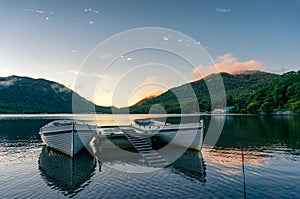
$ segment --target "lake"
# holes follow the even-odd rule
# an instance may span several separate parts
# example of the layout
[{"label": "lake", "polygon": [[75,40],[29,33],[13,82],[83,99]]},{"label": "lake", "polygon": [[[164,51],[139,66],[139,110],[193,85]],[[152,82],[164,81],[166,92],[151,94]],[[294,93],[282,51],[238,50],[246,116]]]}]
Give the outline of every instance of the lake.
[{"label": "lake", "polygon": [[[225,121],[224,127],[217,143],[213,148],[206,143],[200,153],[188,150],[170,166],[162,169],[152,169],[146,167],[141,158],[137,160],[124,157],[116,149],[103,149],[97,160],[83,149],[73,160],[44,146],[38,134],[40,127],[55,119],[73,118],[71,115],[0,115],[0,198],[65,198],[69,197],[80,198],[244,198],[245,194],[249,198],[300,198],[300,116],[223,116],[220,121]],[[90,124],[107,125],[113,125],[117,123],[121,125],[128,124],[135,118],[142,118],[146,115],[122,115],[118,116],[104,115],[82,115],[75,117]],[[215,120],[217,116],[202,116],[207,127],[211,120]],[[175,117],[169,117],[166,121],[175,123],[181,120]],[[242,166],[242,148],[244,152],[244,176]],[[176,152],[175,148],[170,155]]]}]

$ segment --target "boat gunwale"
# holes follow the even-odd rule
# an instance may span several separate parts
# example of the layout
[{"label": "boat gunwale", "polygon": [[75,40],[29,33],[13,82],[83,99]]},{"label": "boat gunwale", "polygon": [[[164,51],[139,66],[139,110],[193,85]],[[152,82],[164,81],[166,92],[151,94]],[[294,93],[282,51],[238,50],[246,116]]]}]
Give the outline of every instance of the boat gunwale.
[{"label": "boat gunwale", "polygon": [[157,125],[147,126],[143,126],[136,123],[133,125],[130,126],[138,130],[146,132],[154,132],[159,131],[157,132],[172,131],[178,131],[187,130],[200,129],[204,128],[204,124],[203,120],[200,120],[199,123],[189,123],[177,124],[173,124],[167,123],[163,124],[163,122],[152,120],[154,119],[150,119],[152,124],[159,124]]},{"label": "boat gunwale", "polygon": [[68,126],[72,126],[73,124],[78,125],[89,125],[87,124],[86,124],[80,121],[68,119],[64,119],[66,120],[56,120],[52,121],[45,125],[40,128],[40,130],[45,129],[43,128],[55,127]]},{"label": "boat gunwale", "polygon": [[[47,132],[42,132],[44,131],[39,132],[40,135],[44,135],[45,136],[59,134],[72,133],[73,131],[72,129],[68,130],[57,131]],[[74,134],[75,133],[82,133],[91,132],[91,133],[97,130],[93,130],[87,129],[85,130],[74,130]]]}]

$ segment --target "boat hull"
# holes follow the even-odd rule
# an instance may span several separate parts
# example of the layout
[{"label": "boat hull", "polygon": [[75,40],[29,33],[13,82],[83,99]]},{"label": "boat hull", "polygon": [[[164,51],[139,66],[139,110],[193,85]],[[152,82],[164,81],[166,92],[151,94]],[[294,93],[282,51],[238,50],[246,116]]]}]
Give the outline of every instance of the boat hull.
[{"label": "boat hull", "polygon": [[164,131],[163,130],[159,132],[154,137],[164,143],[170,144],[176,146],[187,148],[194,150],[201,151],[202,146],[203,142],[203,128],[192,128],[188,129],[183,129]]},{"label": "boat hull", "polygon": [[[200,151],[202,147],[203,141],[203,137],[204,121],[200,119],[199,123],[190,123],[174,124],[170,124],[150,119],[146,126],[140,125],[140,122],[134,121],[136,122],[132,127],[137,130],[142,132],[147,133],[155,134],[154,138],[164,143],[170,144],[176,146],[183,147],[189,149]],[[147,120],[142,120],[142,124],[145,124]]]},{"label": "boat hull", "polygon": [[76,155],[79,151],[89,144],[95,133],[88,125],[82,125],[84,124],[77,125],[77,124],[73,126],[72,125],[66,126],[60,128],[58,127],[51,127],[43,129],[40,133],[42,141],[49,147],[53,149],[57,150],[63,153],[72,157]]}]

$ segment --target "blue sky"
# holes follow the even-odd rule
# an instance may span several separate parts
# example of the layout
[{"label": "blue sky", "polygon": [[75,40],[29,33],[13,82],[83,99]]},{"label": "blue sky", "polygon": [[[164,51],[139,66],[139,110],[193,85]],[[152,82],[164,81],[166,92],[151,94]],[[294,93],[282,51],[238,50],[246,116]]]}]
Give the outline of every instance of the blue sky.
[{"label": "blue sky", "polygon": [[[253,0],[249,1],[227,0],[192,1],[176,0],[125,0],[99,1],[85,0],[78,1],[64,0],[58,1],[42,0],[0,0],[0,23],[1,27],[0,36],[0,76],[17,75],[29,76],[36,78],[40,77],[56,81],[72,88],[76,79],[76,73],[89,54],[97,45],[113,35],[133,28],[150,27],[159,27],[171,29],[178,31],[198,41],[220,68],[228,72],[239,69],[259,69],[279,73],[291,70],[299,70],[300,34],[300,27],[299,23],[300,15],[300,2],[296,0],[275,0],[269,1]],[[108,95],[105,99],[96,98],[96,104],[112,105],[112,95]],[[170,81],[168,87],[179,85],[184,82]],[[82,89],[79,93],[92,100],[93,96],[87,96]],[[128,103],[124,101],[115,104],[122,106]],[[145,76],[143,82],[155,76]],[[113,48],[117,48],[117,43]]]}]

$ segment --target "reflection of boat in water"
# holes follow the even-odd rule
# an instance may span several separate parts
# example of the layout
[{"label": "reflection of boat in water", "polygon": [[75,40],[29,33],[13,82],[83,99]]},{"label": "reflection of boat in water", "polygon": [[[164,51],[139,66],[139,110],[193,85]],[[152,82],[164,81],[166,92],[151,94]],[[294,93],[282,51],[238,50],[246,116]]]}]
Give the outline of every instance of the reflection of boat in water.
[{"label": "reflection of boat in water", "polygon": [[41,138],[46,145],[50,147],[66,154],[72,157],[89,143],[96,131],[95,128],[87,124],[82,123],[78,121],[70,120],[57,120],[51,122],[40,129]]},{"label": "reflection of boat in water", "polygon": [[181,147],[188,148],[200,151],[202,147],[203,139],[203,131],[204,123],[202,119],[200,122],[194,123],[171,124],[170,124],[151,119],[136,119],[134,124],[132,127],[143,132],[155,134],[156,138],[163,142],[172,144],[172,145]]},{"label": "reflection of boat in water", "polygon": [[66,193],[66,195],[73,195],[77,193],[79,188],[83,185],[89,182],[94,173],[96,166],[96,161],[94,157],[90,155],[88,151],[84,150],[80,151],[77,155],[72,158],[60,152],[51,149],[44,146],[41,152],[39,160],[39,168],[42,177],[48,185],[55,189],[58,189]]},{"label": "reflection of boat in water", "polygon": [[[202,183],[206,183],[206,167],[203,160],[201,152],[193,150],[186,150],[180,147],[172,146],[164,150],[157,149],[157,153],[172,165],[168,169],[175,169],[175,172],[187,178],[196,180]],[[146,167],[143,169],[150,166],[144,161],[142,161],[143,157],[135,151],[126,151],[116,147],[114,148],[103,148],[99,145],[95,145],[96,150],[95,155],[102,164],[107,165],[118,168],[122,168],[122,171],[132,172],[151,171],[149,170],[143,170],[141,166]],[[133,167],[126,167],[126,165],[137,166],[135,171]],[[161,147],[159,146],[154,146],[154,149]]]},{"label": "reflection of boat in water", "polygon": [[183,174],[187,177],[198,180],[199,181],[202,183],[204,183],[206,182],[205,177],[206,179],[206,168],[202,157],[202,153],[197,151],[187,150],[184,154],[173,163],[173,167],[178,171]]}]

